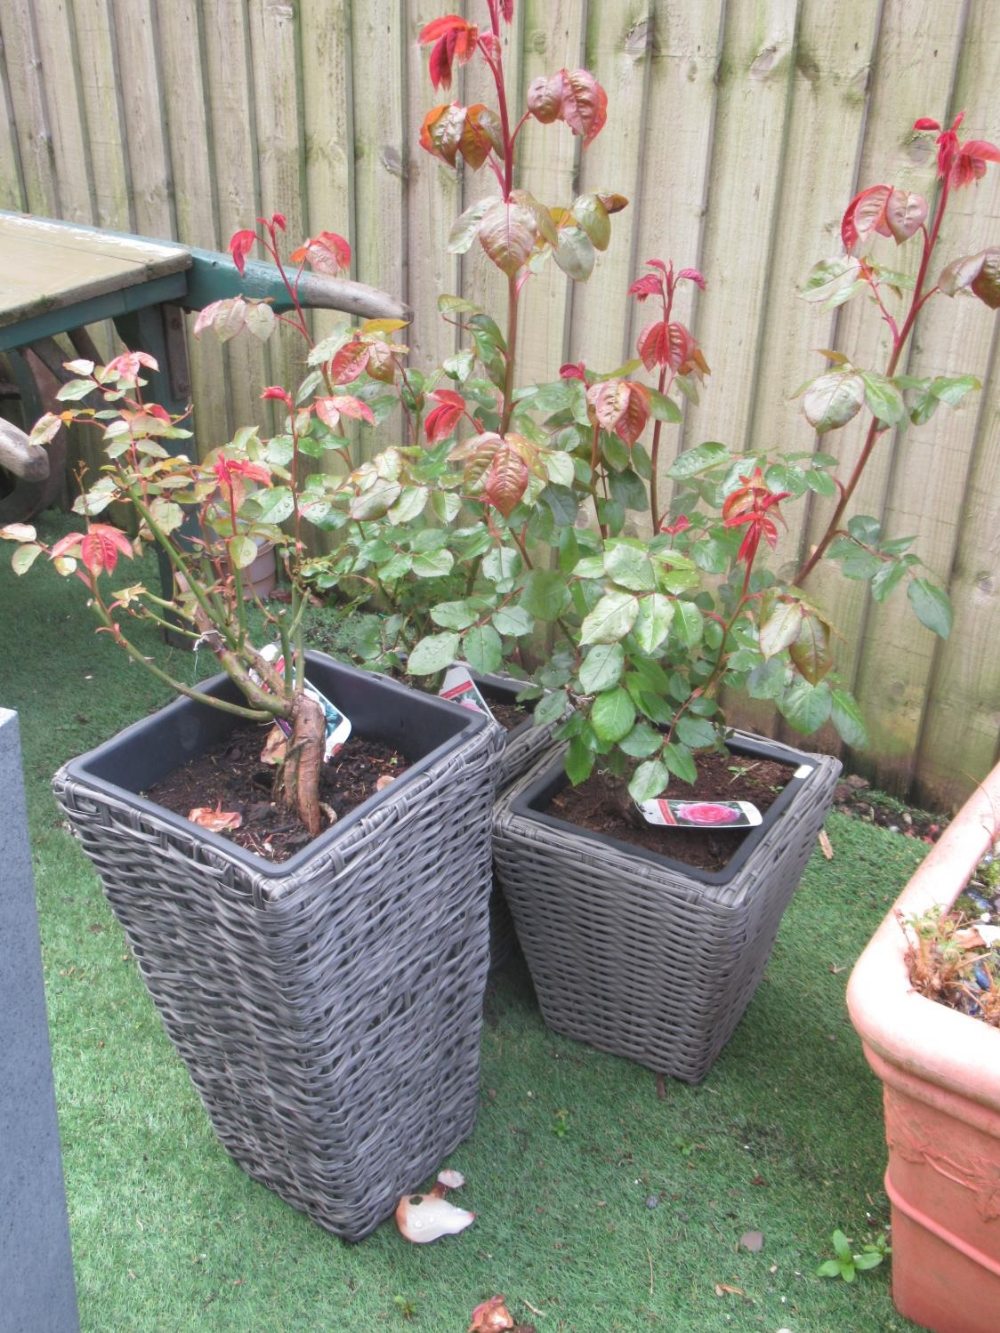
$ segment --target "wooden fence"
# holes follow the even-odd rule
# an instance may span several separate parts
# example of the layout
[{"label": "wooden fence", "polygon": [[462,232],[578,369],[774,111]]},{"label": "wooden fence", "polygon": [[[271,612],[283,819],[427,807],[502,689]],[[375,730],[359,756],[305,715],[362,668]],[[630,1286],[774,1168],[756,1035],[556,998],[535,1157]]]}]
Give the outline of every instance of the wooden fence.
[{"label": "wooden fence", "polygon": [[[523,316],[524,378],[550,374],[569,358],[609,369],[631,355],[639,320],[625,292],[646,257],[671,257],[708,275],[709,290],[679,314],[691,321],[714,372],[700,405],[687,411],[677,448],[716,438],[735,446],[815,448],[814,437],[788,395],[822,366],[815,348],[842,346],[864,364],[879,365],[879,329],[854,306],[825,314],[797,298],[796,287],[816,260],[837,252],[839,214],[857,187],[885,180],[927,192],[933,189],[933,143],[910,129],[918,115],[946,120],[963,107],[970,136],[1000,141],[1000,49],[993,0],[518,0],[507,61],[514,97],[539,73],[586,64],[609,91],[609,125],[586,152],[562,127],[527,127],[521,156],[522,184],[553,204],[589,188],[613,188],[632,200],[591,280],[570,290],[555,269],[535,282]],[[454,349],[453,331],[435,315],[439,292],[489,298],[492,280],[484,261],[446,255],[442,241],[452,220],[486,184],[471,173],[457,175],[416,146],[422,114],[437,101],[414,39],[423,24],[462,0],[5,0],[0,12],[0,206],[223,249],[232,231],[280,209],[294,238],[328,227],[351,236],[357,277],[405,297],[416,312],[409,338],[416,365],[431,365]],[[1000,712],[1000,503],[995,318],[978,302],[941,301],[929,313],[910,361],[911,371],[975,371],[985,386],[960,412],[943,411],[919,431],[881,445],[856,509],[880,517],[890,535],[916,535],[918,551],[954,599],[955,632],[943,643],[917,625],[902,593],[873,608],[861,585],[825,577],[814,586],[841,634],[840,663],[862,702],[873,739],[869,753],[851,759],[892,789],[943,805],[966,793],[997,759]],[[193,353],[201,445],[221,442],[235,423],[255,418],[260,377],[280,374],[283,354],[204,346]],[[1000,242],[1000,169],[956,200],[950,230],[965,254]],[[828,510],[818,498],[789,537],[791,556],[817,538]],[[489,93],[463,71],[451,95],[469,103]],[[850,458],[861,435],[848,429],[835,443]],[[469,18],[480,16],[481,0],[465,0]]]}]

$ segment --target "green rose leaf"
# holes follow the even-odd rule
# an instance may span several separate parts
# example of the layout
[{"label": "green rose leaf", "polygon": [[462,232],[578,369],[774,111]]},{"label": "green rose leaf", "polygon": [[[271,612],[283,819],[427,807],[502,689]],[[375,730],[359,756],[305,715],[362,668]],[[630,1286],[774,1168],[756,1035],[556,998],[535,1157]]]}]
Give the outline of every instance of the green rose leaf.
[{"label": "green rose leaf", "polygon": [[645,653],[653,653],[667,637],[673,618],[673,604],[669,598],[659,593],[654,593],[640,598],[640,607],[632,632],[641,651]]},{"label": "green rose leaf", "polygon": [[640,803],[657,798],[667,787],[670,774],[665,764],[659,760],[647,760],[638,766],[628,785],[628,790],[634,801]]},{"label": "green rose leaf", "polygon": [[415,555],[412,562],[413,573],[422,578],[428,578],[441,577],[448,574],[454,566],[454,557],[448,548],[436,551]]},{"label": "green rose leaf", "polygon": [[632,729],[630,733],[619,742],[619,747],[624,753],[633,758],[644,759],[656,754],[663,746],[663,735],[644,722],[639,721]]},{"label": "green rose leaf", "polygon": [[715,743],[717,736],[716,728],[705,719],[689,715],[685,715],[679,718],[675,729],[675,733],[682,744],[691,750],[703,749],[711,746]]},{"label": "green rose leaf", "polygon": [[533,715],[536,725],[549,725],[560,721],[566,712],[568,705],[568,700],[565,690],[555,690],[544,695],[535,707]]},{"label": "green rose leaf", "polygon": [[944,591],[926,579],[916,578],[911,581],[907,591],[910,603],[915,613],[922,624],[940,637],[947,638],[952,628],[953,614],[950,600]]},{"label": "green rose leaf", "polygon": [[434,623],[445,629],[461,631],[466,629],[475,622],[478,617],[478,611],[463,600],[440,603],[430,609],[430,617]]},{"label": "green rose leaf", "polygon": [[493,614],[492,622],[497,631],[502,635],[513,637],[519,637],[531,632],[534,626],[533,617],[521,606],[505,606],[500,608]]},{"label": "green rose leaf", "polygon": [[856,701],[850,693],[840,688],[834,688],[831,692],[831,719],[838,733],[845,743],[855,748],[863,748],[867,743],[867,732],[861,712]]},{"label": "green rose leaf", "polygon": [[863,372],[862,377],[865,388],[865,400],[871,413],[883,424],[892,425],[901,420],[906,414],[906,407],[901,393],[894,383],[885,376],[870,372]]},{"label": "green rose leaf", "polygon": [[248,537],[240,535],[234,537],[227,543],[229,559],[234,568],[245,569],[256,560],[258,553],[258,548],[256,543]]},{"label": "green rose leaf", "polygon": [[759,644],[761,653],[767,658],[773,657],[796,642],[802,629],[805,616],[802,606],[798,601],[777,601],[773,609],[760,626],[759,633]]},{"label": "green rose leaf", "polygon": [[677,600],[674,604],[673,627],[674,632],[684,647],[691,649],[697,646],[701,641],[704,631],[704,621],[701,611],[691,602]]},{"label": "green rose leaf", "polygon": [[633,727],[636,717],[635,706],[627,690],[621,686],[597,695],[591,708],[590,719],[594,731],[600,740],[612,743],[616,743],[625,737]]},{"label": "green rose leaf", "polygon": [[498,670],[502,662],[502,643],[499,635],[491,625],[484,625],[470,628],[462,638],[462,648],[465,659],[473,670],[481,674],[489,674]]},{"label": "green rose leaf", "polygon": [[579,679],[582,690],[588,694],[597,694],[618,684],[624,667],[624,651],[622,645],[618,642],[609,644],[598,643],[592,646],[584,659],[579,671]]},{"label": "green rose leaf", "polygon": [[670,773],[687,783],[692,784],[697,780],[697,768],[693,757],[688,749],[681,745],[671,742],[664,747],[663,756],[664,762]]},{"label": "green rose leaf", "polygon": [[288,487],[280,486],[255,491],[252,498],[260,520],[264,522],[279,525],[291,517],[294,507],[292,492]]},{"label": "green rose leaf", "polygon": [[36,543],[28,543],[21,546],[14,552],[11,563],[12,568],[15,574],[22,575],[29,569],[43,549]]},{"label": "green rose leaf", "polygon": [[596,757],[594,753],[581,737],[574,737],[569,745],[565,760],[565,769],[573,785],[578,785],[589,777],[593,769]]},{"label": "green rose leaf", "polygon": [[460,637],[458,633],[450,632],[426,636],[417,643],[408,658],[407,669],[410,674],[416,676],[434,674],[447,668],[455,659],[458,654]]},{"label": "green rose leaf", "polygon": [[798,680],[786,693],[784,697],[779,703],[780,710],[793,728],[804,734],[809,734],[820,728],[830,717],[832,709],[832,695],[829,686],[825,683],[814,686],[803,680]]},{"label": "green rose leaf", "polygon": [[531,572],[526,579],[521,604],[525,611],[539,619],[548,622],[556,620],[563,612],[568,604],[569,596],[563,577],[559,571],[538,569]]},{"label": "green rose leaf", "polygon": [[676,480],[685,480],[729,460],[730,456],[727,446],[719,442],[706,442],[679,455],[668,470],[668,476]]},{"label": "green rose leaf", "polygon": [[629,593],[614,591],[604,595],[583,621],[580,632],[580,643],[584,645],[592,643],[610,644],[620,641],[631,629],[638,615],[639,599]]},{"label": "green rose leaf", "polygon": [[656,585],[653,565],[645,551],[639,547],[621,543],[610,548],[604,555],[604,568],[609,577],[622,587],[634,591],[652,591]]}]

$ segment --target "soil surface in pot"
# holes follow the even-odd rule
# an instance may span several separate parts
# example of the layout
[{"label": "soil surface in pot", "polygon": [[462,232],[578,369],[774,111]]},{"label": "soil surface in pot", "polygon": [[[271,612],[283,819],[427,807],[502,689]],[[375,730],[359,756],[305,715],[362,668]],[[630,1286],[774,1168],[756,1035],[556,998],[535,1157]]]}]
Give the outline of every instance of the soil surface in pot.
[{"label": "soil surface in pot", "polygon": [[948,913],[940,914],[930,912],[920,919],[902,921],[908,942],[906,959],[913,988],[925,997],[1000,1028],[1000,872],[997,859],[991,853],[983,861]]},{"label": "soil surface in pot", "polygon": [[[215,830],[242,847],[273,862],[283,862],[310,842],[308,831],[294,815],[277,807],[271,798],[275,769],[261,761],[261,751],[269,728],[251,724],[238,726],[223,742],[170,774],[143,795],[187,819],[191,810],[201,807],[240,815],[239,828]],[[382,742],[353,734],[339,754],[321,769],[320,801],[331,808],[340,819],[376,792],[380,778],[395,778],[407,768],[407,761],[396,749]]]},{"label": "soil surface in pot", "polygon": [[500,727],[507,731],[514,730],[531,717],[530,710],[521,704],[504,702],[488,699],[486,701],[492,715]]},{"label": "soil surface in pot", "polygon": [[[553,798],[547,812],[587,829],[658,853],[674,860],[712,872],[721,870],[735,853],[747,834],[747,829],[673,828],[647,824],[633,803],[624,782],[597,771],[577,787],[567,786]],[[724,754],[706,754],[697,757],[698,778],[694,785],[677,782],[669,794],[686,800],[749,801],[763,813],[771,805],[793,774],[795,766],[771,760]]]}]

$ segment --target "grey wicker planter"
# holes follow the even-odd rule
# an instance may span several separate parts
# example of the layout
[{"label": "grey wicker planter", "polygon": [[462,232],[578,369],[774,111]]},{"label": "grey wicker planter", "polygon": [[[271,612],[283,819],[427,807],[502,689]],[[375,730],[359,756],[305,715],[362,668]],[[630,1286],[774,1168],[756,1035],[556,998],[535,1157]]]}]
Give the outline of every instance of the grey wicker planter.
[{"label": "grey wicker planter", "polygon": [[[520,725],[506,733],[506,745],[499,766],[497,790],[501,794],[557,743],[553,739],[554,724],[536,725],[529,716]],[[496,874],[494,874],[489,906],[490,918],[490,969],[494,971],[506,965],[515,953],[517,941],[513,919]],[[506,676],[476,674],[477,686],[487,703],[497,702],[513,705],[524,686],[522,682]]]},{"label": "grey wicker planter", "polygon": [[759,984],[784,911],[794,891],[831,802],[840,762],[742,735],[730,744],[734,753],[765,754],[801,765],[799,772],[723,872],[708,876],[668,859],[586,831],[544,813],[545,802],[565,781],[561,757],[544,759],[497,800],[494,817],[494,862],[533,980],[543,1017],[553,1030],[691,1083],[702,1080],[735,1028]]},{"label": "grey wicker planter", "polygon": [[[139,792],[233,725],[227,714],[182,699],[60,770],[53,782],[57,798],[96,868],[172,1041],[187,1067],[221,1142],[243,1169],[330,1231],[352,1241],[364,1237],[470,1133],[477,1109],[481,1005],[488,963],[489,824],[501,737],[482,718],[378,676],[309,653],[308,677],[352,718],[357,732],[390,740],[411,760],[407,772],[285,863],[271,864],[144,799]],[[216,677],[203,688],[236,697],[226,677]]]}]

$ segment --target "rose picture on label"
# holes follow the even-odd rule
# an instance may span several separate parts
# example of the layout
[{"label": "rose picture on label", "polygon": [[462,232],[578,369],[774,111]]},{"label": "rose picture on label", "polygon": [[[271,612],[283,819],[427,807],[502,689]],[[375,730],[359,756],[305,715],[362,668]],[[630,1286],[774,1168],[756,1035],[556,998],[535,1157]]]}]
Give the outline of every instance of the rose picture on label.
[{"label": "rose picture on label", "polygon": [[761,812],[752,804],[745,801],[689,801],[658,798],[639,805],[639,809],[647,823],[678,828],[746,828],[759,825],[762,821]]}]

